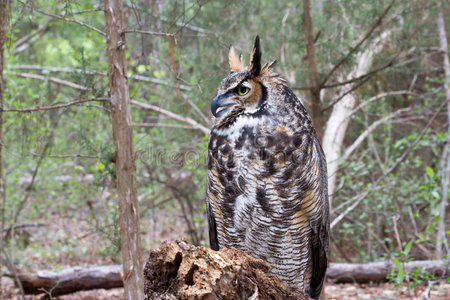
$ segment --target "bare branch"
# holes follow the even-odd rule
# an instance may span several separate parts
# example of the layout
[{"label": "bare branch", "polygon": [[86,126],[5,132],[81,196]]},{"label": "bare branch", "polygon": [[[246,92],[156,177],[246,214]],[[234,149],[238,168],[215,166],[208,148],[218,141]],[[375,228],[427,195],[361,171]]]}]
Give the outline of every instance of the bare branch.
[{"label": "bare branch", "polygon": [[[197,26],[184,23],[178,22],[177,22],[174,24],[180,27],[186,28],[192,31],[197,32],[204,34],[206,34],[210,33],[209,31],[203,28]],[[163,17],[161,15],[160,19],[166,22],[171,22],[167,19],[169,18]]]},{"label": "bare branch", "polygon": [[[92,155],[74,154],[66,154],[68,155],[63,154],[61,155],[45,155],[45,158],[56,158],[60,159],[71,158],[89,158],[96,159],[99,157]],[[36,153],[29,152],[29,155],[37,157],[38,157],[42,156]]]},{"label": "bare branch", "polygon": [[30,78],[40,80],[45,80],[47,79],[52,82],[58,84],[80,90],[86,91],[90,90],[89,88],[84,86],[54,77],[46,77],[41,75],[26,73],[12,73],[12,75],[13,75],[25,78]]},{"label": "bare branch", "polygon": [[331,108],[337,103],[342,100],[345,96],[351,93],[356,90],[371,78],[369,77],[367,77],[363,79],[349,89],[343,93],[336,99],[330,104],[326,106],[322,109],[323,112]]},{"label": "bare branch", "polygon": [[152,123],[134,123],[133,121],[132,126],[137,127],[145,128],[162,127],[177,128],[188,129],[192,129],[196,130],[199,129],[193,126],[184,125],[176,124],[170,124]]},{"label": "bare branch", "polygon": [[384,65],[380,67],[370,71],[365,74],[362,75],[342,82],[338,82],[326,85],[323,86],[324,89],[329,88],[339,87],[340,86],[345,85],[356,82],[365,78],[373,75],[380,71],[390,67],[392,66],[394,62],[398,57],[400,53],[399,51],[389,62]]},{"label": "bare branch", "polygon": [[411,108],[403,108],[405,109],[400,109],[374,122],[353,142],[351,146],[349,146],[345,152],[342,157],[342,160],[347,160],[350,156],[363,141],[380,125],[384,123],[390,119],[395,117],[405,112],[410,111]]},{"label": "bare branch", "polygon": [[105,10],[101,7],[98,7],[96,8],[83,10],[74,12],[70,12],[71,15],[84,14],[84,13],[95,12],[102,12]]},{"label": "bare branch", "polygon": [[184,97],[185,101],[187,101],[189,105],[193,108],[204,121],[208,126],[210,126],[212,125],[211,120],[207,117],[205,115],[194,102],[189,99],[190,98]]},{"label": "bare branch", "polygon": [[[80,21],[73,19],[69,19],[64,15],[57,15],[49,13],[37,8],[33,8],[33,10],[38,12],[44,15],[57,19],[68,22],[77,24],[85,27],[98,33],[103,36],[106,36],[105,32],[102,31],[90,25]],[[19,0],[20,3],[24,5],[26,4],[24,2]]]},{"label": "bare branch", "polygon": [[209,134],[210,130],[194,120],[190,118],[181,116],[169,111],[155,105],[139,102],[131,99],[131,103],[142,108],[156,112],[166,116],[177,121],[193,126],[195,129],[199,130],[205,134]]},{"label": "bare branch", "polygon": [[123,33],[136,33],[149,35],[154,36],[169,37],[173,37],[176,35],[171,33],[156,32],[150,31],[140,30],[126,29],[128,30],[124,30]]},{"label": "bare branch", "polygon": [[374,24],[371,27],[362,39],[353,47],[350,50],[344,57],[339,60],[323,79],[319,85],[318,84],[318,88],[322,88],[333,74],[353,53],[357,51],[362,44],[370,37],[376,28],[380,25],[381,25],[382,21],[392,7],[396,0],[392,0],[392,1],[386,8],[380,17],[378,17]]},{"label": "bare branch", "polygon": [[345,92],[331,103],[323,108],[322,111],[325,111],[329,109],[335,105],[335,104],[341,100],[348,94],[355,90],[369,80],[371,76],[375,74],[380,71],[392,66],[394,62],[398,57],[402,51],[398,51],[396,55],[387,63],[386,64],[367,73],[361,76],[339,83],[324,86],[323,88],[328,88],[337,87],[343,85],[350,84],[348,83],[359,82],[351,88]]},{"label": "bare branch", "polygon": [[41,38],[50,27],[48,23],[46,25],[31,33],[26,35],[20,39],[15,42],[14,46],[15,50],[14,48],[13,54],[17,54],[22,52],[29,48],[33,43]]},{"label": "bare branch", "polygon": [[30,108],[16,109],[10,108],[12,109],[4,109],[1,111],[6,112],[29,112],[42,111],[58,109],[63,108],[67,108],[67,107],[93,101],[101,102],[108,101],[108,103],[110,99],[106,97],[101,97],[103,98],[93,98],[76,100],[66,103],[53,105],[49,106],[37,107]]},{"label": "bare branch", "polygon": [[[66,68],[47,66],[23,65],[17,65],[9,67],[13,69],[36,70],[42,71],[61,72],[69,73],[86,74],[93,75],[97,74],[103,76],[107,76],[106,72],[97,71],[93,70],[86,70],[70,68]],[[176,86],[173,83],[165,81],[161,79],[149,77],[141,75],[133,75],[128,78],[138,81],[150,82],[150,83],[168,86],[172,87]],[[179,86],[181,90],[188,91],[192,89],[189,85],[179,85]]]},{"label": "bare branch", "polygon": [[[435,119],[439,114],[439,113],[447,102],[448,101],[444,101],[437,110],[423,129],[419,135],[404,152],[398,160],[369,187],[366,191],[348,201],[348,203],[354,202],[353,204],[343,211],[340,215],[336,217],[330,225],[330,230],[335,226],[350,212],[372,191],[373,191],[380,182],[390,174],[397,169],[398,166],[405,160],[408,155],[422,138]],[[333,211],[337,211],[342,205],[337,208]]]},{"label": "bare branch", "polygon": [[399,90],[401,91],[393,91],[381,93],[368,99],[368,100],[362,103],[351,112],[350,115],[353,115],[363,107],[372,102],[383,98],[389,96],[400,95],[404,95],[419,96],[418,94],[413,92],[404,90]]}]

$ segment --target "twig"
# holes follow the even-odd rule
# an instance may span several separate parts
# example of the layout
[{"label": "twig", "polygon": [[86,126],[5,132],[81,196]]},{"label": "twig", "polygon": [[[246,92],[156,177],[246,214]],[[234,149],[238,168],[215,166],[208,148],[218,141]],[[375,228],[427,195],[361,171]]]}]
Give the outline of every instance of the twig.
[{"label": "twig", "polygon": [[[37,70],[42,71],[59,72],[74,73],[81,74],[98,75],[107,76],[106,72],[97,71],[93,70],[86,70],[70,68],[66,68],[47,66],[23,65],[16,65],[9,68],[14,69]],[[165,85],[167,86],[174,87],[174,84],[165,81],[157,78],[154,78],[141,75],[133,75],[128,78],[135,80],[154,83],[155,84]],[[181,90],[188,91],[192,89],[190,86],[180,84],[179,86]],[[39,79],[44,80],[41,78],[34,78]]]},{"label": "twig", "polygon": [[[80,21],[73,19],[69,19],[64,15],[62,15],[62,16],[49,13],[37,8],[32,8],[33,10],[38,12],[44,15],[54,18],[64,21],[77,24],[85,27],[98,33],[103,36],[106,36],[105,32],[102,31],[90,25]],[[25,3],[19,0],[19,2],[25,5]]]},{"label": "twig", "polygon": [[14,48],[13,54],[17,54],[22,52],[29,48],[33,43],[41,38],[49,28],[49,24],[46,24],[46,25],[31,33],[27,35],[16,41],[14,45],[15,50]]},{"label": "twig", "polygon": [[132,126],[137,127],[145,128],[162,127],[177,128],[188,129],[192,129],[197,130],[198,128],[191,126],[176,124],[170,124],[152,123],[132,123]]},{"label": "twig", "polygon": [[124,30],[123,33],[136,33],[149,35],[154,36],[169,37],[173,37],[176,35],[172,33],[157,32],[142,30],[130,29],[126,29],[128,30]]},{"label": "twig", "polygon": [[49,106],[37,107],[18,109],[12,109],[14,108],[8,109],[4,109],[1,111],[6,112],[27,112],[42,111],[58,109],[62,108],[66,108],[73,105],[76,105],[88,102],[95,101],[100,102],[109,101],[110,99],[106,97],[101,97],[103,98],[93,98],[76,100],[66,103],[62,104],[58,104]]},{"label": "twig", "polygon": [[405,112],[410,111],[411,108],[403,108],[405,109],[400,109],[374,122],[360,135],[358,137],[347,149],[343,155],[341,160],[347,160],[350,156],[361,143],[380,125],[384,123],[390,119],[395,117]]},{"label": "twig", "polygon": [[354,82],[358,82],[358,84],[357,84],[345,92],[331,103],[323,108],[322,107],[322,111],[325,111],[331,108],[338,102],[341,100],[348,94],[355,90],[369,80],[371,76],[380,71],[387,68],[392,66],[395,60],[397,59],[401,52],[401,50],[400,49],[388,63],[365,74],[354,79],[349,80],[341,83],[338,83],[334,85],[329,85],[329,87],[337,87],[337,86],[346,84]]},{"label": "twig", "polygon": [[345,216],[344,218],[366,229],[370,235],[372,235],[374,238],[380,245],[388,255],[390,255],[390,251],[388,247],[385,244],[375,233],[371,228],[365,225],[359,221],[349,217],[350,216]]},{"label": "twig", "polygon": [[[25,299],[25,295],[22,283],[20,279],[19,273],[16,268],[9,255],[6,251],[5,247],[1,249],[0,249],[3,253],[5,255],[7,267],[13,274],[14,281],[16,282],[17,287],[18,287],[21,294],[21,298],[24,300]],[[1,281],[1,277],[0,279]]]},{"label": "twig", "polygon": [[395,60],[397,59],[400,52],[398,52],[389,62],[380,67],[374,69],[362,75],[342,82],[338,82],[322,86],[323,89],[338,87],[340,86],[349,84],[366,78],[375,74],[380,71],[392,66]]},{"label": "twig", "polygon": [[53,77],[46,77],[41,75],[26,73],[12,73],[12,75],[21,77],[25,78],[29,78],[41,80],[45,80],[47,79],[52,82],[58,84],[70,87],[76,89],[86,91],[90,90],[89,88],[72,82]]},{"label": "twig", "polygon": [[350,114],[351,115],[355,114],[358,111],[363,107],[372,102],[388,96],[401,95],[405,95],[418,96],[418,94],[413,92],[404,90],[399,90],[401,91],[396,91],[384,92],[370,98],[366,101],[357,106]]},{"label": "twig", "polygon": [[[73,155],[69,154],[67,155],[64,154],[60,155],[45,155],[45,158],[59,158],[63,159],[68,158],[89,158],[96,159],[99,157],[92,155],[74,154]],[[29,155],[36,157],[38,157],[42,156],[42,155],[31,152],[29,152]]]},{"label": "twig", "polygon": [[323,79],[319,85],[317,87],[322,88],[335,71],[356,51],[357,51],[362,44],[370,37],[375,29],[380,25],[381,25],[383,19],[387,14],[392,7],[396,0],[392,0],[392,1],[387,7],[384,11],[382,15],[378,18],[365,35],[353,48],[351,48],[347,55],[342,58],[334,66]]},{"label": "twig", "polygon": [[[174,24],[180,27],[187,28],[192,31],[197,32],[204,34],[208,34],[211,33],[207,30],[203,28],[197,26],[184,23],[177,22]],[[166,22],[170,22],[166,17],[162,17],[161,15],[160,19]]]},{"label": "twig", "polygon": [[101,7],[98,7],[93,9],[89,9],[73,12],[71,12],[70,15],[74,15],[87,13],[92,12],[102,12],[105,10]]},{"label": "twig", "polygon": [[39,170],[46,153],[48,149],[49,149],[56,131],[57,125],[59,123],[60,119],[64,112],[60,112],[58,116],[54,120],[51,127],[51,131],[43,148],[42,153],[37,162],[32,175],[31,181],[25,189],[26,193],[22,200],[18,203],[13,217],[12,218],[12,224],[16,224],[19,216],[22,210],[27,202],[33,187]]},{"label": "twig", "polygon": [[399,234],[397,224],[397,222],[400,217],[397,213],[396,215],[392,216],[392,219],[394,228],[394,232],[398,246],[401,252],[403,252],[403,248]]},{"label": "twig", "polygon": [[131,103],[142,108],[156,112],[178,121],[192,126],[196,129],[199,130],[205,134],[209,134],[210,130],[204,126],[194,120],[190,118],[181,116],[169,111],[155,105],[139,102],[131,99]]},{"label": "twig", "polygon": [[423,129],[419,135],[400,157],[393,166],[392,166],[382,175],[363,193],[356,197],[352,198],[351,202],[355,202],[337,217],[336,217],[330,225],[331,229],[339,223],[343,218],[345,216],[355,208],[371,191],[375,189],[379,182],[380,182],[396,169],[406,158],[407,156],[417,144],[423,137],[430,126],[444,106],[448,101],[444,101],[437,110]]},{"label": "twig", "polygon": [[194,102],[189,99],[190,98],[184,97],[185,101],[187,101],[189,105],[193,108],[208,126],[211,126],[211,120],[207,117],[205,115]]}]

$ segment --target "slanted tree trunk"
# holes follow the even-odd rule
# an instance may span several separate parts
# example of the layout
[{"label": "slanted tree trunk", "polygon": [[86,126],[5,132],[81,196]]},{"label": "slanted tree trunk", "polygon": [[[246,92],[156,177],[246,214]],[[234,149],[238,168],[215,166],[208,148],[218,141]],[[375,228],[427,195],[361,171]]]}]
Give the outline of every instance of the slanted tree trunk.
[{"label": "slanted tree trunk", "polygon": [[[6,35],[9,19],[9,5],[8,0],[0,0],[0,249],[4,249],[4,240],[2,235],[5,223],[5,203],[6,205],[5,193],[3,183],[4,183],[3,172],[2,160],[3,140],[3,115],[4,93],[4,82],[3,78],[4,58],[4,45],[6,41]],[[3,299],[2,288],[2,261],[0,261],[0,300]],[[0,258],[2,254],[0,251]]]},{"label": "slanted tree trunk", "polygon": [[[446,236],[445,224],[446,218],[446,211],[448,204],[448,189],[450,182],[450,134],[447,138],[447,143],[445,147],[446,150],[443,162],[442,183],[442,198],[440,210],[440,218],[438,226],[436,245],[436,259],[442,259],[443,255],[443,242],[448,246]],[[446,91],[448,129],[450,133],[450,65],[448,51],[448,45],[443,14],[442,10],[440,10],[438,16],[437,24],[440,42],[440,48],[442,53],[445,78],[444,86]]]},{"label": "slanted tree trunk", "polygon": [[[340,156],[342,151],[344,138],[351,119],[351,114],[356,105],[356,95],[353,93],[349,93],[343,97],[340,101],[334,104],[331,114],[326,124],[322,144],[327,159],[328,181],[328,191],[330,196],[329,200],[331,206],[336,187],[336,181]],[[369,45],[365,51],[359,53],[356,57],[356,66],[352,72],[347,77],[348,80],[355,78],[367,73],[370,69],[375,56],[381,51],[386,41],[390,35],[389,31],[385,31]]]},{"label": "slanted tree trunk", "polygon": [[116,155],[115,159],[116,173],[116,183],[119,200],[119,219],[124,287],[124,294],[126,299],[135,300],[143,300],[143,271],[141,242],[140,237],[139,207],[137,197],[135,157],[130,109],[130,100],[127,73],[127,67],[125,54],[126,46],[125,35],[123,31],[125,27],[125,21],[122,11],[122,0],[105,0],[105,15],[107,46],[106,50],[109,68],[108,72],[110,92],[110,98],[112,109],[112,123]]}]

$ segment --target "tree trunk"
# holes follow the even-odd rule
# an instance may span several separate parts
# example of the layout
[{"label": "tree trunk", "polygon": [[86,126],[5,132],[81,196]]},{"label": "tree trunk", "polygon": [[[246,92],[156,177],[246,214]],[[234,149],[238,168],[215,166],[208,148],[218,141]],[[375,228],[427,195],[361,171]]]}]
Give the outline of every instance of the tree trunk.
[{"label": "tree trunk", "polygon": [[[339,164],[339,161],[342,150],[344,138],[351,118],[351,114],[356,105],[356,95],[353,93],[349,93],[343,97],[340,101],[334,104],[331,114],[326,124],[322,145],[327,159],[328,181],[328,187],[330,206],[332,208],[332,201],[336,186],[336,181]],[[352,72],[347,77],[348,80],[355,78],[367,73],[370,69],[374,58],[382,49],[385,41],[389,38],[390,34],[389,32],[383,32],[380,36],[373,41],[364,52],[360,53],[356,56],[356,66]]]},{"label": "tree trunk", "polygon": [[[446,215],[446,211],[448,204],[448,189],[450,182],[450,135],[447,137],[446,154],[443,161],[442,184],[442,198],[440,210],[440,218],[438,226],[436,245],[436,259],[442,259],[443,255],[443,244],[448,245],[447,243],[445,227]],[[450,133],[450,65],[448,51],[448,44],[446,35],[444,19],[442,10],[439,10],[437,25],[438,29],[440,42],[440,47],[443,57],[443,63],[445,75],[445,80],[444,85],[446,92],[448,129]]]},{"label": "tree trunk", "polygon": [[[0,68],[0,233],[4,232],[3,231],[5,224],[5,215],[6,195],[3,184],[4,183],[3,172],[2,160],[3,140],[3,116],[4,94],[4,82],[3,78],[4,58],[4,45],[6,41],[6,35],[9,19],[9,5],[8,0],[0,0]],[[2,262],[0,259],[0,300],[4,299],[3,298],[2,289]],[[4,242],[3,235],[1,233],[0,237],[0,249],[4,249]],[[1,258],[1,251],[0,256]]]},{"label": "tree trunk", "polygon": [[125,52],[126,48],[125,34],[121,31],[125,28],[125,22],[122,11],[122,0],[105,0],[105,16],[107,43],[107,51],[109,69],[108,73],[110,90],[110,98],[112,109],[112,121],[114,140],[116,152],[115,162],[116,170],[116,183],[119,201],[119,219],[124,286],[124,294],[126,299],[135,300],[143,299],[143,271],[141,242],[140,237],[139,207],[137,197],[135,157],[130,109],[130,102]]},{"label": "tree trunk", "polygon": [[309,79],[310,93],[312,105],[312,117],[314,126],[319,140],[322,140],[323,134],[323,130],[324,122],[321,99],[320,94],[320,88],[317,81],[318,77],[317,65],[315,58],[315,50],[313,28],[313,23],[311,15],[311,8],[309,0],[303,0],[303,19],[305,30],[306,45],[307,55],[308,69]]}]

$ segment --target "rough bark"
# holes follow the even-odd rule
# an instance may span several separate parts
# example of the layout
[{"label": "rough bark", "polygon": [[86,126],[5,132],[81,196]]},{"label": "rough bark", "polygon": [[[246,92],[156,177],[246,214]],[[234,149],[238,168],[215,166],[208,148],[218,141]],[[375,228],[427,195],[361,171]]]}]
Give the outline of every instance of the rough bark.
[{"label": "rough bark", "polygon": [[[436,259],[442,259],[443,255],[443,243],[447,245],[445,226],[446,214],[448,203],[448,188],[450,184],[450,136],[447,137],[446,154],[446,158],[444,156],[442,178],[442,198],[440,210],[440,218],[438,226],[436,245]],[[448,129],[450,133],[450,65],[448,51],[448,45],[443,14],[442,10],[440,10],[438,16],[437,24],[440,42],[440,47],[443,57],[443,63],[445,75],[445,79],[444,86],[445,84],[447,107]]]},{"label": "rough bark", "polygon": [[125,35],[122,31],[125,27],[125,21],[122,11],[122,0],[105,0],[105,15],[108,63],[109,67],[108,73],[110,90],[110,98],[112,110],[112,123],[116,155],[115,159],[116,173],[116,183],[119,201],[119,220],[121,243],[122,262],[124,273],[124,294],[126,299],[138,300],[143,299],[143,278],[142,274],[143,266],[142,262],[139,220],[139,209],[137,196],[135,154],[133,143],[132,125],[130,111],[130,101],[125,53],[126,45]]},{"label": "rough bark", "polygon": [[[6,203],[4,188],[3,184],[4,182],[2,164],[3,136],[3,108],[4,100],[3,102],[4,92],[3,67],[4,67],[4,45],[6,41],[6,34],[8,26],[9,18],[9,5],[8,0],[0,0],[0,67],[0,220],[0,233],[2,233],[5,225],[5,201]],[[1,277],[2,279],[2,262],[0,262],[0,299],[3,299]],[[4,245],[4,239],[0,235],[0,249],[3,249]]]},{"label": "rough bark", "polygon": [[[351,116],[356,105],[356,95],[353,93],[349,93],[333,106],[333,109],[329,118],[326,124],[325,130],[322,142],[323,149],[327,158],[328,182],[328,186],[330,206],[331,207],[333,197],[336,187],[336,178],[339,165],[339,161],[343,146],[343,143],[346,132],[351,119]],[[365,51],[359,53],[356,57],[356,66],[347,77],[347,81],[367,73],[370,69],[374,58],[382,49],[385,42],[390,36],[389,32],[385,31],[369,45]]]},{"label": "rough bark", "polygon": [[214,251],[208,248],[192,246],[183,241],[171,241],[165,243],[159,248],[152,251],[144,271],[146,279],[145,288],[146,299],[281,299],[308,299],[299,288],[283,284],[277,277],[269,274],[269,266],[262,261],[253,259],[242,251],[231,249],[225,249],[221,251]]},{"label": "rough bark", "polygon": [[307,53],[308,70],[311,101],[312,103],[312,116],[315,129],[318,136],[319,140],[321,140],[323,136],[323,130],[324,122],[320,92],[321,87],[318,84],[318,73],[317,66],[315,58],[315,50],[313,28],[313,23],[311,15],[311,6],[309,0],[303,0],[303,19],[305,30],[306,47]]}]

